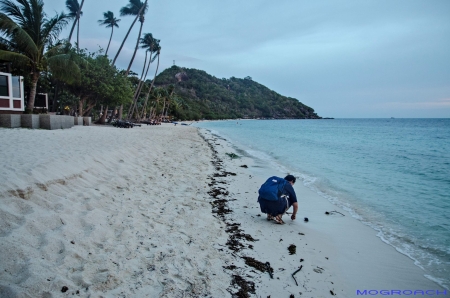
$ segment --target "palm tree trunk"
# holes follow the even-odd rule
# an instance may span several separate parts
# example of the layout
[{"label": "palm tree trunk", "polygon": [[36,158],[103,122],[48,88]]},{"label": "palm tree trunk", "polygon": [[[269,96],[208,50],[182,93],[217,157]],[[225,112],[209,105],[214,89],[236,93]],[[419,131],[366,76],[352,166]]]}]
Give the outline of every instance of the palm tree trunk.
[{"label": "palm tree trunk", "polygon": [[77,19],[75,19],[73,24],[68,38],[68,42],[70,43],[71,39],[75,26],[77,23]]},{"label": "palm tree trunk", "polygon": [[113,60],[112,65],[114,66],[117,59],[120,53],[127,38],[132,28],[137,20],[140,16],[142,12],[142,11],[146,5],[146,4],[148,0],[146,0],[144,4],[141,8],[139,12],[136,16],[135,19],[131,25],[117,53]]},{"label": "palm tree trunk", "polygon": [[77,50],[79,53],[79,31],[80,19],[80,15],[84,2],[84,0],[82,0],[80,7],[77,13]]},{"label": "palm tree trunk", "polygon": [[167,119],[168,112],[170,107],[170,100],[168,99],[166,110],[164,115],[164,119]]},{"label": "palm tree trunk", "polygon": [[164,98],[163,105],[163,107],[161,111],[161,117],[160,115],[161,123],[163,118],[166,102],[166,98]]},{"label": "palm tree trunk", "polygon": [[114,26],[112,26],[112,29],[108,45],[106,51],[105,55],[106,57],[110,46],[110,44],[112,39]]},{"label": "palm tree trunk", "polygon": [[140,87],[138,91],[137,97],[139,97],[143,87],[145,84],[145,77],[146,79],[152,60],[151,62],[152,52],[150,52],[149,62],[147,66],[147,68],[145,72],[145,75],[141,79],[141,83]]},{"label": "palm tree trunk", "polygon": [[34,109],[34,106],[37,88],[37,84],[40,74],[38,70],[34,70],[32,75],[31,86],[26,110],[30,113],[32,113]]},{"label": "palm tree trunk", "polygon": [[[147,101],[149,97],[150,93],[155,81],[159,66],[159,55],[160,55],[158,52],[158,61],[157,66],[154,77],[148,91],[145,102],[143,107],[145,107],[147,103]],[[143,109],[141,114],[141,118],[142,118],[144,113],[144,109]]]},{"label": "palm tree trunk", "polygon": [[139,33],[136,44],[134,52],[131,59],[125,75],[127,76],[130,70],[134,60],[137,50],[138,50],[139,42],[141,34],[144,21],[142,19],[141,23]]},{"label": "palm tree trunk", "polygon": [[157,118],[157,106],[158,108],[160,98],[158,97],[157,96],[155,103],[155,104],[152,115],[152,119],[156,120]]},{"label": "palm tree trunk", "polygon": [[79,29],[80,23],[78,18],[77,25],[77,52],[79,52]]},{"label": "palm tree trunk", "polygon": [[[82,7],[84,3],[84,0],[82,0],[82,2],[77,13],[77,15],[72,26],[69,36],[68,40],[69,42],[70,43],[73,32],[75,28],[75,25],[78,24],[78,33],[79,31],[79,20]],[[79,42],[78,37],[77,39],[77,45]],[[79,51],[78,45],[77,48]]]},{"label": "palm tree trunk", "polygon": [[[145,85],[145,79],[147,76],[152,60],[151,61],[152,53],[151,51],[150,53],[150,57],[148,65],[144,76],[143,79],[141,77],[141,84],[137,91],[137,94],[135,94],[136,102],[140,95],[144,85]],[[145,104],[143,105],[143,109],[145,109],[145,108],[149,94],[146,97]],[[139,112],[136,105],[135,106],[133,109],[133,113],[136,106],[136,110],[139,118]],[[144,117],[142,116],[138,119],[142,119]]]},{"label": "palm tree trunk", "polygon": [[114,66],[117,59],[122,49],[125,42],[129,35],[129,32],[130,34],[132,28],[139,17],[139,15],[138,15],[133,22],[130,27],[117,53],[113,60],[112,65]]},{"label": "palm tree trunk", "polygon": [[141,86],[143,77],[144,77],[145,68],[148,54],[147,50],[145,53],[145,59],[141,75],[139,82],[134,94],[133,101],[130,106],[127,117],[128,120],[134,111],[137,101],[137,95]]}]

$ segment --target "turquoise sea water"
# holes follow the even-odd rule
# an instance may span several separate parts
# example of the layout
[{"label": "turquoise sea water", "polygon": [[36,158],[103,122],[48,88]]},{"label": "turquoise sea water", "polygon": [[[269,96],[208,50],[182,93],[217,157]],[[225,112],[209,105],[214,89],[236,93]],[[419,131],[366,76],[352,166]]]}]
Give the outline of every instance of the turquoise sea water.
[{"label": "turquoise sea water", "polygon": [[376,230],[380,238],[411,258],[415,264],[423,268],[426,276],[449,290],[450,283],[450,119],[335,119],[331,120],[258,120],[201,122],[194,125],[205,128],[227,139],[262,164],[269,164],[281,173],[289,172],[301,178],[304,184],[327,199],[349,211],[355,217]]}]

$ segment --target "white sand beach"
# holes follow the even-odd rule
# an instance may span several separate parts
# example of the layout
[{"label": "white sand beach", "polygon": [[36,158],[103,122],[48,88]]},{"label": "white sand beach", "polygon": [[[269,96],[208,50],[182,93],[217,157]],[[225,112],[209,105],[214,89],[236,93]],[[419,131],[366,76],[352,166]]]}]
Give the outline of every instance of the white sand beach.
[{"label": "white sand beach", "polygon": [[[357,291],[403,290],[444,291],[440,286],[424,277],[424,273],[411,260],[380,240],[374,231],[299,183],[294,184],[300,206],[297,220],[292,221],[286,216],[284,226],[268,222],[260,211],[257,201],[257,190],[268,176],[287,174],[256,167],[251,159],[236,151],[229,142],[194,127],[164,124],[160,126],[145,126],[129,129],[95,126],[56,130],[0,129],[0,261],[0,297],[279,297],[357,297]],[[273,279],[266,268],[267,261],[273,270]],[[232,159],[225,153],[236,153],[240,158]],[[296,247],[294,255],[287,249],[292,245]],[[325,215],[326,210],[341,212]]]}]

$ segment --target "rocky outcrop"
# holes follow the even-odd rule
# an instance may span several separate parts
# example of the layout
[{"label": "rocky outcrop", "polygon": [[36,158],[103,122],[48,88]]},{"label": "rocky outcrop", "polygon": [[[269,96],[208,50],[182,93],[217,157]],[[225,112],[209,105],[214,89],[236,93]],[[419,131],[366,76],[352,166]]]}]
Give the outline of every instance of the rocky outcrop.
[{"label": "rocky outcrop", "polygon": [[176,78],[178,82],[185,81],[187,81],[189,79],[187,74],[184,72],[180,72],[176,74],[175,77]]}]

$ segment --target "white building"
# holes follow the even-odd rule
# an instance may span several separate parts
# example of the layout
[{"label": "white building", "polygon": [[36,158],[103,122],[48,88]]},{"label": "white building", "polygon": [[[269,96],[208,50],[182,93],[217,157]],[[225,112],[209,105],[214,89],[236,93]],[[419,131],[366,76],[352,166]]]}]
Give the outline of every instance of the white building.
[{"label": "white building", "polygon": [[9,73],[0,72],[0,113],[19,113],[25,111],[24,102],[24,98],[23,77],[19,76],[13,76]]}]

